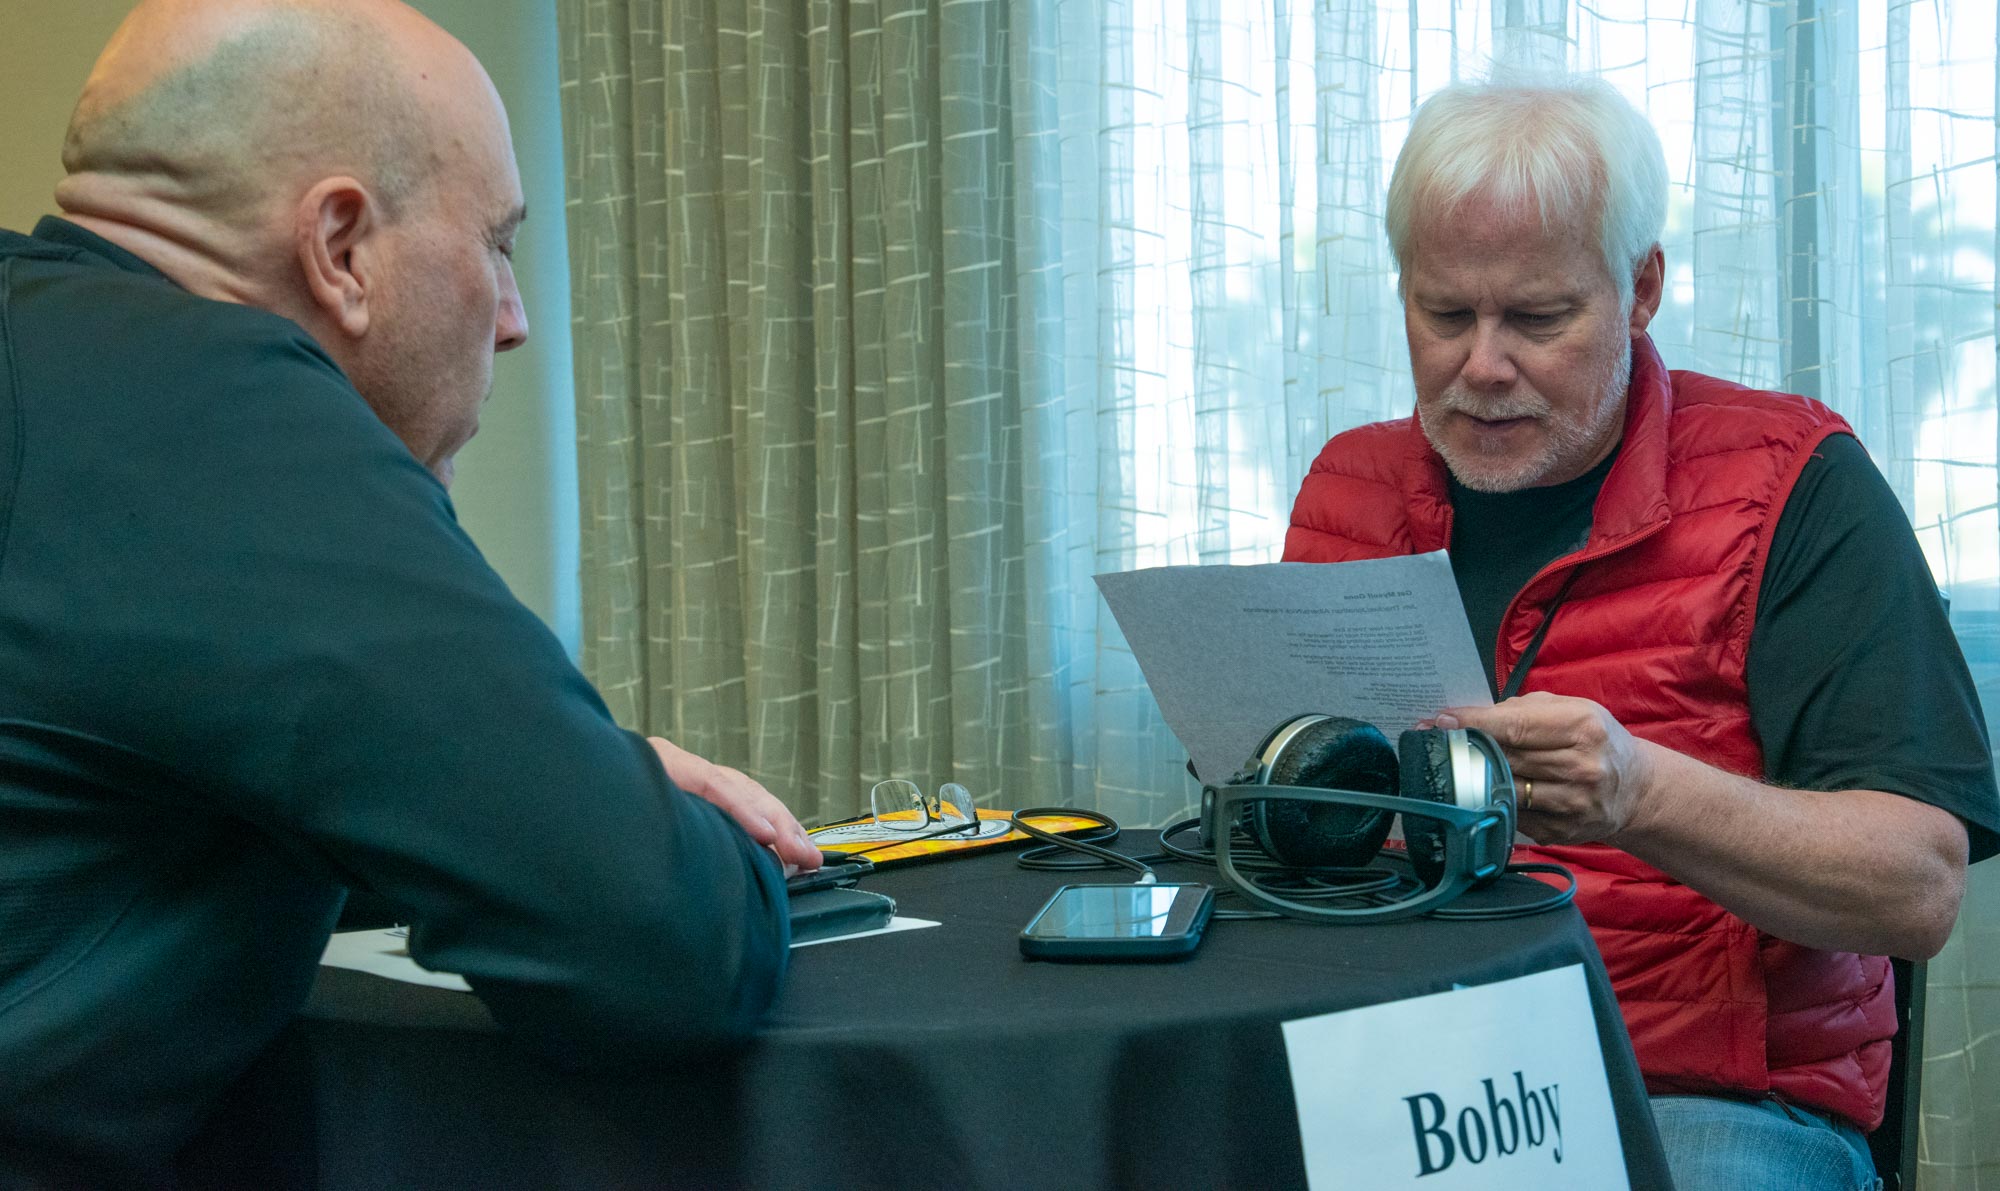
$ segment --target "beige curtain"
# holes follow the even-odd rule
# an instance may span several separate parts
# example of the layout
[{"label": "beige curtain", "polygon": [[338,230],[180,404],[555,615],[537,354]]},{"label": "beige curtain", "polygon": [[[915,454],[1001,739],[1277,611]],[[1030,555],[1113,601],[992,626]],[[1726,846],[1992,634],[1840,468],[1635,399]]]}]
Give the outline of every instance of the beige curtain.
[{"label": "beige curtain", "polygon": [[623,722],[752,773],[812,823],[855,813],[875,780],[963,781],[984,805],[1019,805],[1065,797],[1062,751],[1034,747],[1030,704],[1051,686],[1046,659],[1032,667],[1025,639],[1020,391],[1011,303],[1014,274],[1004,4],[826,0],[563,0],[560,10],[583,515],[584,666]]}]

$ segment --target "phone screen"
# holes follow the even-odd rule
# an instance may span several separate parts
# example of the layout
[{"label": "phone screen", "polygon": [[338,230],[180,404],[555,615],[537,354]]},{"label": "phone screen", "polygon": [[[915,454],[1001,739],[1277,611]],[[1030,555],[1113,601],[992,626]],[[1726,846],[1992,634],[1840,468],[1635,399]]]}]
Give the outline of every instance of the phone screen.
[{"label": "phone screen", "polygon": [[1038,938],[1130,939],[1160,938],[1184,933],[1193,919],[1206,886],[1156,884],[1152,885],[1080,885],[1064,887],[1027,928],[1027,935]]}]

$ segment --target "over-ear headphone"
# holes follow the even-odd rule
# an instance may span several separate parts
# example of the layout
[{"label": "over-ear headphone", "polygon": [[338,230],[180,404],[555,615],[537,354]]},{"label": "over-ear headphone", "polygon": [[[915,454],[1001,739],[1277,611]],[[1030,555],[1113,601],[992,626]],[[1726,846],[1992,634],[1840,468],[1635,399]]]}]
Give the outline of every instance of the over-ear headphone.
[{"label": "over-ear headphone", "polygon": [[[1292,916],[1319,919],[1384,921],[1432,912],[1474,885],[1505,871],[1516,826],[1512,769],[1496,741],[1477,729],[1413,729],[1402,732],[1394,748],[1374,726],[1341,716],[1310,714],[1294,717],[1273,730],[1242,769],[1222,785],[1204,787],[1200,831],[1224,877],[1246,897]],[[1345,909],[1293,900],[1243,877],[1236,864],[1234,838],[1237,827],[1274,860],[1297,868],[1365,866],[1374,859],[1399,812],[1410,862],[1426,891],[1394,904]]]}]

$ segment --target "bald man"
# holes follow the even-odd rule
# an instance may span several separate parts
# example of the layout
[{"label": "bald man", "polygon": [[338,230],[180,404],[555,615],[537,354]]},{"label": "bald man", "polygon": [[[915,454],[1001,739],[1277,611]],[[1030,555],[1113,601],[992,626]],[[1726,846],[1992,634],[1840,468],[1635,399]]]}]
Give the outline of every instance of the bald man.
[{"label": "bald man", "polygon": [[413,922],[410,952],[424,966],[464,974],[504,1027],[562,1064],[640,1063],[744,1036],[773,996],[786,964],[783,866],[815,866],[819,855],[778,800],[738,772],[620,730],[547,630],[513,598],[457,526],[445,486],[488,390],[494,353],[520,345],[529,331],[509,260],[525,210],[501,101],[468,50],[393,0],[147,0],[121,26],[89,79],[67,136],[59,208],[28,237],[0,231],[0,1186],[158,1182],[207,1109],[299,1007],[348,887],[377,891]]}]

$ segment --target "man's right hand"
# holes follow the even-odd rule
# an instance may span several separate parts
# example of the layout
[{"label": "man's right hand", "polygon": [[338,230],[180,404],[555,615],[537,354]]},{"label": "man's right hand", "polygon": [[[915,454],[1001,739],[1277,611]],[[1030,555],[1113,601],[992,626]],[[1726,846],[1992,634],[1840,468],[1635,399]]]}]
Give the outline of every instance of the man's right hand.
[{"label": "man's right hand", "polygon": [[1533,781],[1532,805],[1520,807],[1520,830],[1539,844],[1612,842],[1632,824],[1653,784],[1655,746],[1633,737],[1606,709],[1591,700],[1532,692],[1490,706],[1446,708],[1431,721],[1439,729],[1476,728],[1488,733],[1505,750],[1517,788]]},{"label": "man's right hand", "polygon": [[714,763],[689,752],[661,737],[648,737],[669,777],[681,788],[723,810],[757,842],[771,849],[785,866],[786,876],[818,869],[823,857],[793,813],[763,786],[739,770]]}]

